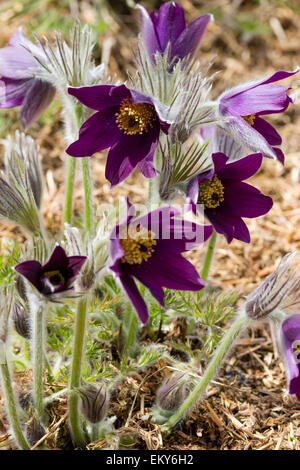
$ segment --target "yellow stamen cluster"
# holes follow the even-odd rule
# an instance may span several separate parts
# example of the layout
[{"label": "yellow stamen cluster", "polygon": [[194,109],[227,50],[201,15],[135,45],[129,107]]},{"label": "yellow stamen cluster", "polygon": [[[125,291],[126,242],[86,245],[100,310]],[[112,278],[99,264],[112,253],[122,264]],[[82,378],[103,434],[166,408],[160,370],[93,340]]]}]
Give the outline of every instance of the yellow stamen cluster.
[{"label": "yellow stamen cluster", "polygon": [[221,182],[215,174],[213,179],[202,182],[199,186],[199,190],[198,203],[203,205],[209,209],[213,209],[219,206],[224,200],[224,188]]},{"label": "yellow stamen cluster", "polygon": [[255,114],[251,114],[253,115],[243,116],[241,117],[251,126],[253,125],[255,120],[256,116]]},{"label": "yellow stamen cluster", "polygon": [[116,114],[116,121],[120,129],[124,131],[125,134],[131,135],[142,134],[147,131],[152,127],[154,122],[157,118],[154,107],[152,105],[145,103],[139,103],[133,104],[130,98],[125,98],[122,102],[120,106],[120,112]]},{"label": "yellow stamen cluster", "polygon": [[65,284],[65,280],[60,271],[58,270],[54,270],[52,271],[48,271],[44,273],[43,272],[43,276],[47,277],[52,285],[56,285]]},{"label": "yellow stamen cluster", "polygon": [[[154,250],[154,245],[156,245],[156,241],[153,233],[140,225],[136,226],[136,231],[132,237],[127,232],[127,238],[121,238],[120,241],[122,247],[124,251],[124,255],[121,261],[123,263],[136,264],[140,264],[144,261],[147,261],[151,256]],[[133,233],[133,227],[131,227]]]}]

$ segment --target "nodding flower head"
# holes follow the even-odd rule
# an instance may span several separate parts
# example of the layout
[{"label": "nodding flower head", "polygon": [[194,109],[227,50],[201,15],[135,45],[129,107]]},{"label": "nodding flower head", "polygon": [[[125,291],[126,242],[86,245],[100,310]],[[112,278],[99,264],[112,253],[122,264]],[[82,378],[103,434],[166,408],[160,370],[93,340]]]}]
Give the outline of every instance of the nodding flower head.
[{"label": "nodding flower head", "polygon": [[43,265],[39,262],[35,260],[31,260],[25,261],[15,266],[15,270],[29,281],[39,292],[45,296],[51,296],[58,293],[60,295],[67,291],[70,291],[73,282],[79,274],[82,267],[86,260],[86,256],[67,256],[63,248],[58,245],[56,245],[55,249],[47,262]]},{"label": "nodding flower head", "polygon": [[292,269],[292,263],[296,256],[296,252],[285,255],[276,270],[267,277],[260,286],[253,291],[248,297],[244,307],[247,316],[255,320],[259,320],[273,314],[276,315],[276,311],[286,311],[296,306],[300,303],[300,271],[298,267]]}]

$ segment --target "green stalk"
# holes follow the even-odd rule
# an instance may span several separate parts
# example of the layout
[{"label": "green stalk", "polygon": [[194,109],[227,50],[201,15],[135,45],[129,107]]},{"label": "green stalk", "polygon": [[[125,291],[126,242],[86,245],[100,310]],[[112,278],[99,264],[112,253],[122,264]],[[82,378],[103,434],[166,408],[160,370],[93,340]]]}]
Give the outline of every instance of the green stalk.
[{"label": "green stalk", "polygon": [[35,407],[41,422],[44,423],[43,389],[43,376],[44,354],[44,341],[45,337],[44,324],[44,313],[42,307],[38,304],[33,305],[31,301],[32,329],[32,351],[33,371],[34,393],[34,401]]},{"label": "green stalk", "polygon": [[122,324],[124,347],[124,352],[130,355],[135,349],[136,340],[137,332],[139,324],[138,318],[136,313],[130,304],[128,303],[123,319],[123,326]]},{"label": "green stalk", "polygon": [[205,281],[207,280],[212,261],[213,256],[215,247],[216,245],[217,233],[214,229],[213,232],[209,240],[208,246],[201,275],[202,279]]},{"label": "green stalk", "polygon": [[201,379],[194,389],[176,412],[170,418],[167,423],[167,427],[171,430],[186,414],[196,403],[204,393],[207,387],[215,375],[223,360],[236,338],[245,327],[249,324],[250,320],[245,316],[238,316],[230,328],[226,333],[209,363]]},{"label": "green stalk", "polygon": [[72,436],[75,444],[79,447],[84,448],[86,444],[86,440],[81,421],[79,410],[79,400],[78,389],[81,384],[82,365],[85,343],[85,336],[87,325],[87,311],[88,301],[87,297],[83,297],[78,300],[75,322],[74,340],[73,349],[71,369],[69,405],[69,417]]},{"label": "green stalk", "polygon": [[84,191],[85,211],[85,226],[86,230],[91,237],[94,232],[93,208],[92,205],[92,188],[90,172],[89,161],[88,157],[81,158],[82,166],[82,171]]},{"label": "green stalk", "polygon": [[9,369],[7,362],[6,362],[0,364],[0,371],[1,383],[5,401],[6,407],[8,414],[9,421],[13,432],[14,437],[19,448],[23,450],[29,450],[30,447],[22,431],[18,417],[14,396],[11,380]]},{"label": "green stalk", "polygon": [[67,171],[66,175],[65,198],[64,219],[64,223],[66,223],[71,224],[72,220],[72,212],[73,194],[75,178],[76,163],[76,159],[75,157],[67,156]]}]

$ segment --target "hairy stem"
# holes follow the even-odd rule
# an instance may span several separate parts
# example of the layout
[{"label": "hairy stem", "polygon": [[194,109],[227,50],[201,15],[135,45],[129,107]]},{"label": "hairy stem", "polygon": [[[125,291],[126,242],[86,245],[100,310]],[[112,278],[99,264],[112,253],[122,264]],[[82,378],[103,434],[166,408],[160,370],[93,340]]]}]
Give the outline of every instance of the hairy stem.
[{"label": "hairy stem", "polygon": [[41,305],[36,301],[31,301],[32,329],[32,351],[33,371],[34,393],[34,402],[37,413],[41,422],[44,422],[43,390],[43,386],[44,344],[45,336],[44,313]]},{"label": "hairy stem", "polygon": [[82,427],[81,418],[79,412],[79,400],[78,389],[81,383],[82,366],[85,344],[87,324],[87,309],[88,301],[87,296],[79,299],[76,312],[74,338],[71,370],[70,385],[69,408],[69,417],[72,436],[75,444],[79,447],[84,448],[86,444],[86,438]]},{"label": "hairy stem", "polygon": [[92,205],[92,187],[90,171],[89,162],[89,157],[84,157],[81,159],[82,163],[82,171],[84,191],[85,211],[85,227],[87,232],[92,236],[94,232],[93,208]]},{"label": "hairy stem", "polygon": [[5,401],[8,417],[13,433],[14,437],[19,448],[23,450],[29,450],[30,447],[23,433],[18,417],[13,390],[12,386],[10,373],[9,368],[7,362],[0,364],[0,369],[1,383]]},{"label": "hairy stem", "polygon": [[64,219],[64,223],[66,223],[71,224],[72,220],[72,209],[74,184],[75,178],[76,162],[76,158],[68,155],[67,158],[66,184],[65,187],[65,196]]},{"label": "hairy stem", "polygon": [[205,258],[201,275],[202,279],[205,281],[207,280],[212,261],[215,247],[216,246],[217,232],[214,230],[209,240],[208,246]]},{"label": "hairy stem", "polygon": [[223,360],[237,337],[243,329],[247,326],[250,321],[246,316],[238,316],[232,326],[225,334],[215,353],[206,368],[202,377],[188,397],[179,408],[171,417],[168,421],[167,426],[170,430],[177,424],[196,403],[204,393],[207,387],[215,375]]},{"label": "hairy stem", "polygon": [[123,323],[122,328],[123,332],[124,352],[129,355],[135,350],[136,338],[138,328],[139,324],[138,318],[136,313],[130,304],[128,304],[123,318]]}]

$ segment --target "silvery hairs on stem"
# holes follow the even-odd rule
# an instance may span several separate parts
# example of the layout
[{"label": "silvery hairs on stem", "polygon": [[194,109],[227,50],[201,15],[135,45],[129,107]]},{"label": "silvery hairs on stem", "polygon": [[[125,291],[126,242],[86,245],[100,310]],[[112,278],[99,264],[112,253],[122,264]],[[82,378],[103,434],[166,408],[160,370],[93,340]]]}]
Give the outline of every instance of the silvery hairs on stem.
[{"label": "silvery hairs on stem", "polygon": [[155,53],[155,62],[150,59],[141,42],[138,45],[136,57],[136,63],[137,71],[135,76],[130,78],[132,88],[134,88],[151,97],[155,103],[160,113],[161,118],[172,124],[169,133],[173,141],[185,142],[188,138],[197,128],[206,123],[215,122],[214,114],[215,108],[215,104],[209,100],[213,76],[207,77],[205,76],[211,64],[205,67],[201,66],[200,62],[194,61],[191,62],[189,57],[177,61],[172,68],[169,61],[170,47],[170,43],[163,54]]},{"label": "silvery hairs on stem", "polygon": [[287,312],[300,304],[300,270],[298,266],[293,269],[292,264],[298,253],[292,252],[283,257],[277,269],[266,278],[261,285],[248,296],[243,308],[248,317],[254,320],[260,320],[270,316],[276,318],[276,314],[283,312]]},{"label": "silvery hairs on stem", "polygon": [[17,131],[15,135],[15,142],[10,138],[1,141],[5,148],[5,172],[1,171],[0,182],[0,216],[10,221],[19,225],[28,232],[33,234],[42,233],[41,221],[39,211],[42,195],[42,176],[39,157],[39,147],[36,146],[32,138],[24,134]]}]

